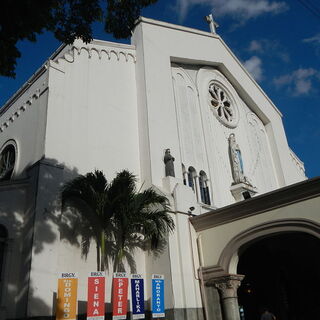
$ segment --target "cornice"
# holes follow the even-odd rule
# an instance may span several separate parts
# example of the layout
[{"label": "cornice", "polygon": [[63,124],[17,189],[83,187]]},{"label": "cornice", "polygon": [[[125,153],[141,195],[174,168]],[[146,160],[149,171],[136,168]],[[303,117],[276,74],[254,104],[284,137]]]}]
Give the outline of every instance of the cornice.
[{"label": "cornice", "polygon": [[93,39],[91,43],[90,44],[97,46],[111,47],[121,49],[130,50],[134,50],[136,49],[135,45],[129,44],[120,43],[116,42],[112,42],[98,39]]},{"label": "cornice", "polygon": [[269,211],[302,201],[320,196],[320,176],[312,179],[307,180],[258,196],[206,213],[202,214],[202,215],[190,218],[190,220],[197,232],[220,225]]},{"label": "cornice", "polygon": [[117,61],[119,61],[122,55],[124,57],[126,62],[127,62],[131,59],[135,64],[136,60],[135,47],[128,45],[123,45],[109,42],[94,40],[93,42],[86,44],[79,40],[76,40],[73,45],[63,48],[66,50],[60,51],[62,52],[51,60],[58,64],[61,59],[69,63],[73,63],[75,60],[75,54],[80,55],[82,51],[87,52],[89,60],[95,51],[98,56],[100,60],[104,58],[111,60],[114,53]]},{"label": "cornice", "polygon": [[80,40],[76,40],[73,45],[62,44],[49,58],[24,84],[15,94],[0,108],[0,116],[4,114],[32,85],[48,68],[50,65],[50,60],[58,63],[60,59],[62,59],[70,63],[74,62],[74,54],[75,50],[79,55],[83,49],[87,52],[90,59],[94,50],[97,53],[100,60],[104,55],[110,60],[112,56],[112,52],[116,57],[119,62],[121,55],[123,55],[126,61],[132,60],[135,64],[136,60],[135,47],[136,46],[130,45],[99,40],[93,40],[90,44],[86,44]]},{"label": "cornice", "polygon": [[[47,90],[47,86],[42,90],[42,92],[40,88],[35,89],[34,91],[25,102],[20,104],[10,113],[3,119],[0,120],[0,134],[4,132],[7,128],[29,108],[33,103],[36,100]],[[5,112],[9,110],[9,108],[13,106],[14,105],[10,105],[3,113],[0,113],[0,116],[4,115]]]},{"label": "cornice", "polygon": [[[47,62],[46,62],[26,81],[12,96],[0,109],[0,117],[10,108],[14,105],[14,104],[26,91],[30,89],[30,88],[47,70]],[[32,99],[32,94],[29,98],[29,100]]]},{"label": "cornice", "polygon": [[247,70],[237,57],[224,41],[219,35],[219,39],[224,47],[237,63],[243,71],[250,79],[254,84],[260,92],[278,114],[280,117],[284,117],[283,116],[281,112],[276,106],[273,102],[261,87],[253,77]]},{"label": "cornice", "polygon": [[141,16],[137,21],[137,25],[142,22],[143,23],[154,25],[162,27],[176,30],[191,33],[208,37],[213,38],[221,38],[217,34],[213,34],[213,33],[200,30],[192,28],[174,24],[156,20],[144,17]]},{"label": "cornice", "polygon": [[293,151],[290,147],[289,150],[290,153],[291,159],[296,167],[298,167],[303,173],[305,176],[305,169],[304,164],[299,158]]}]

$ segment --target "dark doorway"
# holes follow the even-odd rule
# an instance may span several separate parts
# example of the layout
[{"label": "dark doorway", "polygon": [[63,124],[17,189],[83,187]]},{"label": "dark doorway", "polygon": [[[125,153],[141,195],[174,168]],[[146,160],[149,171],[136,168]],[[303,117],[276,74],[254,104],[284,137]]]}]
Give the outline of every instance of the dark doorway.
[{"label": "dark doorway", "polygon": [[277,320],[301,320],[320,319],[320,240],[308,234],[307,233],[284,233],[263,239],[256,242],[252,243],[241,249],[237,273],[246,275],[238,291],[239,301],[239,305],[243,307],[244,311],[245,320],[259,320],[263,308],[267,308],[276,315]]}]

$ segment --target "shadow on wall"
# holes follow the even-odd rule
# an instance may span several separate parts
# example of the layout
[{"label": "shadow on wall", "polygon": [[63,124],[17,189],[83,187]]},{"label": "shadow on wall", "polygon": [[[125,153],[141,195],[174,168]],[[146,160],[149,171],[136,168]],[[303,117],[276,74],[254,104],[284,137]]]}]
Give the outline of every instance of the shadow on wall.
[{"label": "shadow on wall", "polygon": [[[77,168],[70,169],[52,159],[43,159],[27,169],[27,178],[25,179],[0,182],[0,223],[8,230],[2,265],[0,263],[1,278],[0,299],[0,319],[24,319],[29,315],[33,314],[52,315],[52,306],[47,304],[38,292],[38,286],[30,280],[38,271],[40,276],[45,277],[42,269],[48,266],[34,263],[44,250],[49,250],[45,258],[49,263],[48,274],[55,274],[56,262],[50,265],[50,252],[50,246],[60,240],[61,218],[61,207],[59,199],[59,191],[63,182],[78,175]],[[80,246],[71,236],[68,240],[72,244]]]},{"label": "shadow on wall", "polygon": [[[55,279],[57,284],[57,255],[53,254],[54,248],[62,240],[66,241],[75,247],[80,248],[82,235],[89,231],[86,223],[82,222],[83,217],[74,210],[61,211],[60,191],[63,184],[79,175],[77,168],[70,168],[54,159],[43,159],[28,168],[28,179],[0,182],[0,221],[8,230],[8,238],[4,262],[0,279],[5,279],[5,283],[1,283],[0,306],[4,306],[5,314],[0,314],[0,319],[45,319],[54,318],[55,311],[56,289],[52,289],[52,281],[49,285],[49,279]],[[127,254],[126,260],[131,273],[136,273],[136,264],[134,258],[134,251],[138,248],[150,252],[150,248],[134,235],[127,240],[126,250]],[[112,261],[119,250],[117,242],[111,241],[107,247],[107,254],[110,260],[109,266],[112,270]],[[40,290],[38,285],[44,285],[48,282],[48,288],[51,292],[51,299],[41,298],[45,289]],[[86,301],[78,301],[78,312],[84,313],[86,309]],[[164,249],[167,242],[163,241],[159,246],[159,250],[152,253],[158,256]],[[107,304],[107,310],[110,319],[111,304]],[[85,318],[85,315],[79,315],[79,319]],[[116,234],[120,234],[120,230],[114,230]],[[32,280],[36,278],[36,283]]]}]

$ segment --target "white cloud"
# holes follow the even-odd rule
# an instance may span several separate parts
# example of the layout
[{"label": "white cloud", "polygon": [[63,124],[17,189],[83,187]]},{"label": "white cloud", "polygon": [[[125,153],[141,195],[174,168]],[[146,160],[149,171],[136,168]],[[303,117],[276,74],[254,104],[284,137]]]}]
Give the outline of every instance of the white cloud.
[{"label": "white cloud", "polygon": [[274,78],[273,82],[277,88],[286,87],[293,95],[297,96],[307,94],[312,90],[313,80],[317,78],[319,79],[319,72],[312,68],[299,68],[291,73],[281,76],[277,78]]},{"label": "white cloud", "polygon": [[281,12],[287,9],[287,5],[283,2],[276,2],[278,1],[271,2],[267,0],[226,0],[228,1],[221,0],[216,1],[217,5],[216,10],[218,14],[231,15],[236,16],[240,16],[245,19],[253,18],[266,13],[271,13],[276,14]]},{"label": "white cloud", "polygon": [[244,62],[244,66],[247,70],[255,79],[255,80],[259,81],[263,79],[263,73],[262,66],[262,62],[260,58],[256,56],[252,56],[252,57]]},{"label": "white cloud", "polygon": [[208,0],[176,0],[176,5],[175,7],[178,12],[179,17],[180,21],[183,21],[185,18],[190,8],[195,5],[211,5],[212,7],[212,2],[214,1]]},{"label": "white cloud", "polygon": [[249,45],[247,49],[250,52],[262,54],[269,57],[277,58],[286,63],[290,61],[290,57],[286,50],[278,41],[266,39],[262,39],[258,40],[252,40]]},{"label": "white cloud", "polygon": [[283,1],[257,0],[176,0],[176,7],[179,12],[180,20],[184,20],[187,13],[190,8],[195,5],[203,5],[210,6],[213,11],[215,16],[221,16],[228,15],[233,17],[237,19],[242,19],[242,23],[243,22],[251,18],[254,18],[266,13],[277,14],[284,11],[288,9],[288,5]]},{"label": "white cloud", "polygon": [[262,43],[256,40],[252,40],[249,45],[248,51],[253,52],[261,52],[263,51],[262,47]]},{"label": "white cloud", "polygon": [[308,38],[303,39],[303,42],[310,43],[320,44],[320,33],[316,34],[315,36]]}]

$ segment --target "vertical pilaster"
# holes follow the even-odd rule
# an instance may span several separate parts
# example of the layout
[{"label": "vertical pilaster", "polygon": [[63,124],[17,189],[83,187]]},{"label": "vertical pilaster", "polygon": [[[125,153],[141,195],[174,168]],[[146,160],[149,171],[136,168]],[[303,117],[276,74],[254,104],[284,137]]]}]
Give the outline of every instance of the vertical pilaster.
[{"label": "vertical pilaster", "polygon": [[201,196],[200,187],[199,176],[195,176],[194,181],[195,179],[195,190],[197,198],[197,201],[200,202],[201,202]]},{"label": "vertical pilaster", "polygon": [[183,173],[183,178],[186,183],[187,186],[188,184],[188,174],[185,170]]}]

